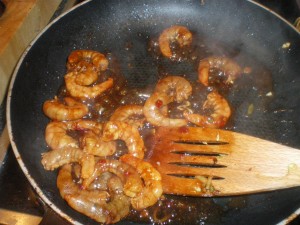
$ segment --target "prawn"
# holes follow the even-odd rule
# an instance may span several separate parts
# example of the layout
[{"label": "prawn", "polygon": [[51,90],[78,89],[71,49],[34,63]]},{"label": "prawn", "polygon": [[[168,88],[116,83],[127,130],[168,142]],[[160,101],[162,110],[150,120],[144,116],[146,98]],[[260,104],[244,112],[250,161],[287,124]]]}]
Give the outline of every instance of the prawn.
[{"label": "prawn", "polygon": [[174,58],[174,54],[171,49],[171,44],[175,42],[177,42],[180,48],[184,47],[185,46],[189,46],[192,42],[192,34],[186,27],[182,26],[175,25],[168,28],[163,31],[159,37],[159,41],[158,39],[160,49],[163,55],[168,58]]},{"label": "prawn", "polygon": [[161,196],[163,192],[161,180],[162,179],[160,173],[149,163],[135,157],[129,154],[126,154],[120,157],[121,161],[126,163],[134,167],[137,171],[143,180],[144,186],[143,190],[135,197],[131,199],[131,203],[134,209],[140,210],[148,207],[153,205],[158,201]]},{"label": "prawn", "polygon": [[75,72],[76,74],[76,80],[75,80],[78,85],[90,85],[94,83],[98,80],[98,72],[96,68],[85,61],[80,61],[77,65],[73,70],[69,70],[69,72]]},{"label": "prawn", "polygon": [[74,183],[72,173],[72,167],[68,164],[63,167],[59,172],[57,180],[57,185],[59,189],[61,195],[67,202],[72,208],[85,215],[101,223],[107,223],[105,224],[115,223],[119,221],[129,213],[130,209],[130,202],[129,198],[123,192],[122,187],[122,183],[118,177],[113,177],[108,180],[108,191],[90,190],[82,190],[80,186]]},{"label": "prawn", "polygon": [[114,154],[116,150],[116,142],[114,141],[108,141],[110,142],[103,141],[101,136],[97,134],[90,130],[86,132],[80,142],[83,147],[83,150],[88,153],[93,155],[100,156],[109,156]]},{"label": "prawn", "polygon": [[169,126],[178,127],[187,125],[186,119],[181,119],[169,118],[163,111],[168,104],[174,101],[181,102],[188,99],[192,92],[192,87],[190,83],[185,79],[181,77],[177,76],[168,76],[168,77],[161,79],[156,86],[153,94],[146,100],[143,111],[147,121],[156,126]]},{"label": "prawn", "polygon": [[123,184],[124,193],[128,196],[131,197],[135,197],[141,192],[143,187],[143,183],[139,175],[135,169],[135,168],[131,166],[126,163],[116,160],[101,159],[95,164],[95,169],[92,175],[88,178],[83,181],[83,187],[85,188],[89,186],[93,181],[103,173],[105,172],[109,172],[114,174],[120,178]]},{"label": "prawn", "polygon": [[76,101],[73,98],[67,97],[64,98],[64,103],[60,102],[56,97],[55,99],[46,101],[43,105],[43,111],[47,117],[48,116],[50,119],[55,120],[61,121],[74,120],[79,119],[84,117],[89,111],[88,107],[84,104]]},{"label": "prawn", "polygon": [[86,153],[79,148],[69,147],[64,147],[64,148],[53,150],[47,152],[42,154],[42,161],[41,159],[42,164],[46,170],[53,170],[59,167],[69,163],[75,162],[79,163],[82,167],[82,178],[87,178],[91,176],[94,170],[95,166],[95,160],[94,156]]},{"label": "prawn", "polygon": [[80,85],[76,83],[76,73],[72,72],[70,72],[65,75],[65,82],[67,91],[69,92],[71,96],[84,99],[90,98],[94,98],[98,96],[108,89],[112,87],[113,85],[113,79],[111,78],[107,78],[109,79],[103,82],[90,86],[88,86]]},{"label": "prawn", "polygon": [[51,149],[60,149],[64,147],[78,147],[78,141],[73,138],[67,134],[67,131],[72,129],[73,127],[73,123],[71,122],[66,122],[54,121],[49,123],[46,127],[45,134],[45,138],[46,142]]},{"label": "prawn", "polygon": [[144,156],[145,148],[143,139],[141,137],[137,128],[124,122],[120,121],[110,121],[105,124],[103,129],[102,140],[106,141],[110,141],[120,139],[124,141],[128,149],[128,152],[134,156],[138,158],[144,158]]},{"label": "prawn", "polygon": [[198,66],[198,78],[199,82],[203,84],[205,86],[209,86],[209,74],[211,69],[216,69],[222,71],[227,79],[225,80],[225,84],[229,85],[234,83],[234,80],[239,77],[242,72],[242,70],[240,66],[234,61],[226,57],[217,57],[213,56],[205,59],[201,60]]},{"label": "prawn", "polygon": [[208,94],[207,99],[204,103],[203,105],[203,109],[206,110],[212,109],[214,111],[208,116],[197,114],[187,112],[189,111],[184,111],[183,116],[189,121],[199,126],[213,128],[220,128],[225,126],[231,114],[231,110],[229,105],[226,99],[217,92],[215,91]]},{"label": "prawn", "polygon": [[109,63],[105,56],[101,53],[96,51],[90,50],[74,50],[76,51],[72,51],[70,55],[68,56],[67,65],[68,70],[71,71],[78,69],[78,66],[80,66],[80,62],[85,61],[89,63],[96,68],[97,71],[103,71],[107,69]]},{"label": "prawn", "polygon": [[127,123],[133,126],[136,126],[137,128],[142,127],[145,121],[143,110],[143,106],[137,105],[125,105],[118,108],[117,108],[110,118],[110,121],[122,121]]}]

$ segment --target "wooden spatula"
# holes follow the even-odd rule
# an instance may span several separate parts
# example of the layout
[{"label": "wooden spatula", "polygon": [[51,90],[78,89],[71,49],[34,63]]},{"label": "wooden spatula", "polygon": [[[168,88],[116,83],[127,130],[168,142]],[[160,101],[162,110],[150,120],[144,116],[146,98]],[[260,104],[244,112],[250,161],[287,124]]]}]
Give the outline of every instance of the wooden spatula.
[{"label": "wooden spatula", "polygon": [[245,194],[287,188],[296,186],[300,186],[300,150],[295,149],[268,141],[246,135],[224,130],[203,128],[188,127],[174,128],[162,127],[156,130],[153,148],[150,155],[147,160],[161,173],[164,193],[193,196],[223,196]]}]

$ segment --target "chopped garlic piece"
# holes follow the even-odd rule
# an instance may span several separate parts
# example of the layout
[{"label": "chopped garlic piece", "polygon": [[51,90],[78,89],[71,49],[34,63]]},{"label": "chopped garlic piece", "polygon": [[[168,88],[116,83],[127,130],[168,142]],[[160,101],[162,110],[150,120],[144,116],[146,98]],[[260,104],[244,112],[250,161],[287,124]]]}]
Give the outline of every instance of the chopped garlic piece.
[{"label": "chopped garlic piece", "polygon": [[283,44],[282,47],[283,48],[285,49],[290,47],[291,43],[289,42],[287,42]]}]

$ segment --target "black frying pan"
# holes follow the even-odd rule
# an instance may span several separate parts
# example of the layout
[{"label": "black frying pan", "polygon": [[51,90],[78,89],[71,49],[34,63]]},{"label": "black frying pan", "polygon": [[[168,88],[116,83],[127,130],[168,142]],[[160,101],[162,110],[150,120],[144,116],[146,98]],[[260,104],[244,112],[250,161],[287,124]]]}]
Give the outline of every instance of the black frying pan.
[{"label": "black frying pan", "polygon": [[[90,49],[112,54],[119,60],[121,71],[132,87],[144,88],[156,81],[159,77],[153,58],[147,50],[149,41],[166,27],[176,24],[187,25],[196,35],[205,37],[205,40],[215,40],[234,50],[230,56],[238,57],[239,53],[245,51],[272,74],[272,90],[274,95],[263,110],[259,111],[250,119],[238,115],[243,109],[243,102],[259,99],[250,86],[244,85],[235,101],[237,119],[231,123],[234,130],[300,148],[300,35],[294,28],[268,10],[251,1],[229,0],[225,1],[211,0],[204,1],[194,0],[96,0],[86,2],[54,21],[37,37],[26,51],[16,68],[9,90],[7,109],[8,124],[12,147],[22,169],[34,188],[46,204],[63,218],[72,223],[85,224],[97,224],[94,221],[72,210],[60,196],[56,187],[57,172],[45,171],[40,163],[41,155],[47,148],[44,138],[44,129],[49,120],[42,114],[42,105],[45,100],[53,98],[63,83],[63,77],[66,71],[66,58],[73,49]],[[276,224],[300,207],[300,188],[285,190],[251,195],[221,198],[198,198],[200,207],[196,209],[197,219],[191,223],[204,224]],[[191,213],[187,210],[182,212],[182,216],[178,217],[175,223],[182,224],[191,224],[186,215]],[[291,43],[289,48],[281,48],[285,42]],[[128,43],[132,43],[129,51]],[[182,198],[184,202],[190,198]],[[119,223],[127,224],[126,220]]]}]

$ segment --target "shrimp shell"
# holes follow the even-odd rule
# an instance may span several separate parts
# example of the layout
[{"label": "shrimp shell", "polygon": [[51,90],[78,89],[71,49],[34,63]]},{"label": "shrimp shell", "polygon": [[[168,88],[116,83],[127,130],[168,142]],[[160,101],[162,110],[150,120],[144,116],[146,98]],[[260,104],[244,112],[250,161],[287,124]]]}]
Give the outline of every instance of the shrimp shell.
[{"label": "shrimp shell", "polygon": [[144,186],[143,190],[135,197],[131,199],[131,203],[134,209],[140,210],[148,207],[153,205],[158,201],[161,196],[163,192],[161,180],[162,179],[160,173],[149,163],[128,154],[127,154],[120,157],[120,160],[132,166],[137,169],[137,171],[140,175],[143,180]]},{"label": "shrimp shell", "polygon": [[129,152],[131,154],[138,158],[144,158],[144,156],[145,148],[143,139],[141,137],[137,128],[126,123],[121,121],[108,121],[104,126],[103,131],[102,140],[106,141],[110,141],[120,139],[124,141],[125,142]]},{"label": "shrimp shell", "polygon": [[46,101],[43,105],[43,112],[44,112],[46,116],[53,120],[64,121],[75,120],[83,118],[88,112],[88,108],[85,104],[78,102],[73,99],[69,97],[65,97],[64,100],[65,104],[60,102],[57,98],[50,100]]}]

